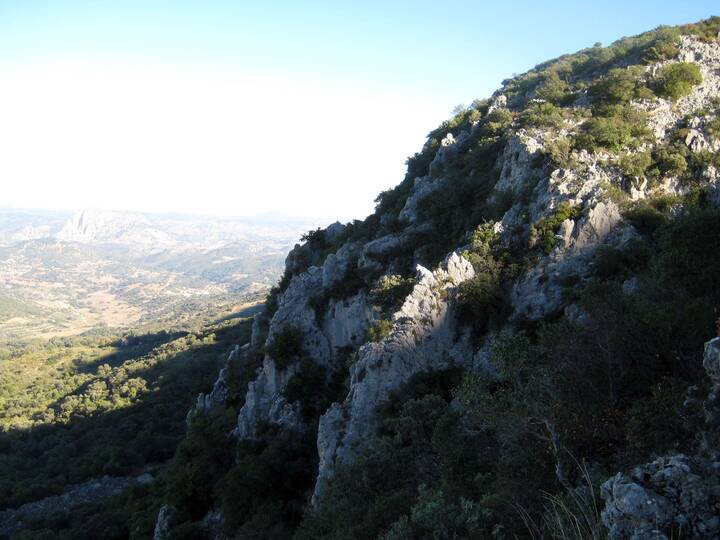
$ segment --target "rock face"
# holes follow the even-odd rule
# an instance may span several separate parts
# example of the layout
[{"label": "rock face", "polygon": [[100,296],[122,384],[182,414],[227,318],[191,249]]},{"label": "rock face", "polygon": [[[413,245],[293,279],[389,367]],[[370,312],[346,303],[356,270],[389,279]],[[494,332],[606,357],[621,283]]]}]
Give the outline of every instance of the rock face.
[{"label": "rock face", "polygon": [[669,539],[663,531],[674,530],[683,537],[702,539],[715,539],[720,533],[720,462],[711,462],[682,455],[657,459],[651,463],[634,469],[630,475],[618,474],[602,485],[602,496],[607,502],[602,514],[603,523],[607,526],[611,540],[640,539]]},{"label": "rock face", "polygon": [[448,295],[460,283],[474,276],[472,264],[454,252],[439,270],[433,272],[418,266],[418,282],[399,310],[393,316],[393,324],[389,336],[377,343],[369,343],[361,347],[357,360],[351,368],[350,392],[343,403],[335,403],[320,419],[318,438],[319,470],[314,496],[317,501],[327,480],[332,477],[335,465],[349,462],[362,447],[362,443],[374,433],[377,418],[376,413],[377,405],[388,399],[395,390],[417,373],[442,369],[454,364],[462,364],[472,359],[468,344],[457,340],[457,329],[452,317],[448,316],[449,303]]},{"label": "rock face", "polygon": [[[324,309],[324,315],[320,316],[312,306],[312,300],[335,284],[335,280],[327,280],[327,267],[312,266],[305,271],[293,277],[287,289],[282,296],[277,310],[270,321],[266,342],[271,343],[284,329],[291,327],[298,330],[303,336],[302,348],[306,357],[327,369],[331,373],[337,369],[338,351],[347,347],[356,348],[365,340],[368,325],[374,314],[367,303],[364,291],[340,301],[331,300]],[[287,402],[281,393],[298,367],[297,361],[286,367],[279,367],[275,360],[266,355],[263,361],[262,368],[256,380],[250,383],[244,404],[239,413],[237,426],[234,433],[238,438],[251,438],[259,422],[269,422],[290,427],[302,427],[302,422],[296,406]],[[336,256],[335,261],[346,261],[349,248],[345,253]]]}]

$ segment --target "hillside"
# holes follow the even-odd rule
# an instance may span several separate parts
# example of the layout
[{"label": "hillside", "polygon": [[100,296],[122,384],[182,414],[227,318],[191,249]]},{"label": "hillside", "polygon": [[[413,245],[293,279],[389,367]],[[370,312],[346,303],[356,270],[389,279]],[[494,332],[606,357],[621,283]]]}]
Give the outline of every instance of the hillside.
[{"label": "hillside", "polygon": [[42,522],[25,531],[22,538],[237,538],[310,539],[515,538],[708,539],[720,537],[720,340],[716,324],[720,302],[720,175],[720,17],[690,25],[657,30],[555,59],[507,81],[489,100],[478,100],[430,133],[422,150],[408,159],[406,178],[395,188],[379,195],[375,213],[365,220],[308,232],[287,257],[283,277],[267,298],[264,312],[254,318],[249,343],[228,359],[210,392],[202,393],[188,415],[187,431],[170,465],[152,482],[92,509],[92,524],[77,516],[62,523]]}]

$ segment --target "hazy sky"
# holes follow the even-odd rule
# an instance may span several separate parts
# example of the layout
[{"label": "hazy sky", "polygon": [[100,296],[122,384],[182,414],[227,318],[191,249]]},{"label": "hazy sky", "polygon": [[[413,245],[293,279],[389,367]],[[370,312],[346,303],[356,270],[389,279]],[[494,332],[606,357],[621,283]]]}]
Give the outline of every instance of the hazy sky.
[{"label": "hazy sky", "polygon": [[505,78],[555,56],[666,24],[688,23],[711,15],[716,2],[603,1],[599,2],[391,2],[240,2],[165,0],[122,1],[0,0],[0,205],[47,208],[99,208],[229,214],[253,214],[273,211],[315,217],[363,217],[372,210],[374,196],[402,180],[405,158],[421,148],[425,135],[446,117],[455,105],[488,96]]}]

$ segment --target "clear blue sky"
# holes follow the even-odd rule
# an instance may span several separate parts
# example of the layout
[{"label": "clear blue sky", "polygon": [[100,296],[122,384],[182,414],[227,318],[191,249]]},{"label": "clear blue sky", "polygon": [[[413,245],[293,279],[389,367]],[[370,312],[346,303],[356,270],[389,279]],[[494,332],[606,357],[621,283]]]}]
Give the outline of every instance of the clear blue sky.
[{"label": "clear blue sky", "polygon": [[[303,104],[292,99],[294,84],[303,88],[299,93],[314,94],[329,102],[326,119],[319,104],[308,104],[318,130],[309,137],[316,145],[324,132],[334,139],[345,137],[343,125],[353,130],[352,109],[357,98],[366,119],[377,102],[376,136],[394,140],[393,151],[405,154],[381,159],[365,190],[353,192],[352,204],[340,204],[341,213],[356,215],[371,209],[373,193],[401,180],[402,161],[422,143],[423,136],[456,105],[489,95],[504,78],[558,55],[665,24],[689,23],[719,12],[717,1],[669,2],[648,1],[558,2],[390,2],[286,2],[241,2],[165,0],[125,1],[0,0],[0,73],[16,81],[23,69],[47,69],[75,65],[77,80],[87,87],[97,82],[98,72],[106,79],[123,67],[125,80],[134,80],[139,70],[172,72],[168,81],[193,80],[212,71],[209,82],[224,74],[251,80],[260,94],[260,81],[286,81],[289,94],[280,94],[277,107],[299,108]],[[354,159],[372,160],[377,148],[369,121],[362,124],[367,136],[352,140]],[[291,201],[281,201],[275,209],[266,195],[242,210],[290,210]],[[313,184],[312,163],[301,162],[295,181]],[[183,100],[192,111],[213,99],[197,92]],[[169,88],[153,77],[141,83],[165,94]],[[177,171],[156,166],[154,180],[163,183],[163,172],[177,176]],[[166,205],[168,210],[191,210],[190,202]],[[323,208],[311,204],[295,213],[316,213]],[[55,75],[32,80],[46,81],[48,93],[55,84]],[[262,117],[255,114],[243,127],[252,130]],[[398,104],[405,100],[415,108],[414,118]],[[340,164],[335,164],[336,183],[345,176]],[[12,204],[27,204],[30,195],[16,197]],[[340,94],[356,88],[343,105]],[[348,122],[340,124],[335,117],[348,113]],[[307,144],[299,132],[293,144]],[[268,112],[268,122],[283,122]],[[230,180],[244,181],[240,170]],[[63,178],[72,183],[72,173],[65,171]],[[193,184],[189,177],[182,180],[189,190]],[[93,204],[93,199],[78,198],[82,204]],[[412,126],[413,136],[398,125]],[[198,211],[214,210],[203,202]],[[273,108],[266,102],[258,102],[258,108]],[[253,159],[241,152],[239,160]],[[343,190],[327,195],[342,197]],[[82,109],[82,102],[67,105]],[[332,175],[334,171],[321,169],[322,174]],[[38,95],[39,102],[47,102],[46,96]],[[273,181],[270,172],[262,181]],[[103,174],[98,168],[86,173]],[[129,111],[138,104],[126,103]],[[358,148],[366,139],[369,147]],[[57,166],[71,166],[66,160]],[[285,178],[293,171],[283,170]]]}]

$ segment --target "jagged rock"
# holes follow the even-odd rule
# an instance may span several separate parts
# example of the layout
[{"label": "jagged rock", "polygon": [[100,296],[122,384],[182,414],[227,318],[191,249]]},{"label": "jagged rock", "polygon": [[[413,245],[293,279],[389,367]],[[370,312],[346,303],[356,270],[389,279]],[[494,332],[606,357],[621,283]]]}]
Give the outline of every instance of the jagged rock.
[{"label": "jagged rock", "polygon": [[500,171],[500,175],[494,189],[495,192],[510,192],[515,196],[519,195],[528,184],[533,185],[539,178],[543,171],[534,164],[542,148],[542,144],[535,138],[531,136],[524,130],[520,130],[510,137],[502,153],[498,159],[498,167]]},{"label": "jagged rock", "polygon": [[[211,391],[208,394],[200,393],[197,398],[195,408],[189,413],[200,412],[208,412],[218,406],[224,405],[228,396],[227,381],[228,369],[228,365],[237,360],[240,353],[240,346],[237,344],[229,354],[225,364],[220,371]],[[242,347],[245,353],[249,348],[249,344]]]},{"label": "jagged rock", "polygon": [[574,250],[581,250],[590,245],[596,245],[604,241],[622,219],[617,205],[613,202],[599,202],[588,211],[588,215],[584,218],[578,221],[573,233],[574,240],[569,247]]},{"label": "jagged rock", "polygon": [[716,452],[720,450],[720,338],[714,338],[705,344],[703,363],[704,368],[710,379],[712,384],[708,397],[704,404],[706,423],[711,432],[705,438],[706,445]]},{"label": "jagged rock", "polygon": [[415,178],[413,189],[406,201],[404,206],[399,215],[399,219],[404,222],[410,224],[417,223],[419,218],[418,213],[418,206],[420,202],[439,189],[444,183],[440,180],[435,180],[429,176]]},{"label": "jagged rock", "polygon": [[[720,69],[720,49],[712,43],[706,43],[696,38],[682,35],[680,43],[680,58],[693,58],[700,69],[703,77],[703,82],[694,88],[690,95],[681,98],[675,103],[662,99],[648,103],[643,107],[650,112],[649,122],[656,138],[660,140],[664,139],[680,120],[695,111],[710,105],[713,98],[720,94],[720,79],[717,75]],[[655,69],[673,61],[668,61],[655,66]]]},{"label": "jagged rock", "polygon": [[430,178],[439,178],[444,170],[446,164],[452,157],[456,155],[462,146],[467,141],[469,134],[465,131],[461,131],[456,138],[449,132],[441,142],[441,145],[430,164],[428,170]]},{"label": "jagged rock", "polygon": [[[310,305],[311,298],[322,290],[322,269],[318,267],[311,267],[306,271],[293,277],[285,292],[281,295],[278,307],[270,323],[267,341],[271,342],[278,333],[290,326],[302,332],[304,353],[319,365],[327,366],[331,358],[330,344],[319,328],[315,311]],[[289,379],[294,373],[296,366],[292,365],[285,369],[279,368],[273,359],[266,355],[263,361],[261,372],[256,380],[250,383],[244,404],[239,413],[237,427],[234,432],[236,436],[244,438],[253,436],[255,427],[261,419],[284,425],[300,422],[298,412],[282,397],[282,392]]]},{"label": "jagged rock", "polygon": [[173,525],[173,521],[175,510],[171,507],[167,505],[163,505],[159,511],[153,535],[153,540],[168,540],[170,537],[171,529]]},{"label": "jagged rock", "polygon": [[368,242],[363,248],[358,263],[358,269],[368,274],[376,273],[383,270],[383,264],[382,260],[401,250],[408,242],[409,238],[406,233],[393,233]]},{"label": "jagged rock", "polygon": [[488,114],[490,114],[496,110],[496,109],[505,108],[507,107],[507,98],[504,94],[499,94],[491,100],[491,102],[488,108]]},{"label": "jagged rock", "polygon": [[379,343],[368,343],[360,348],[358,359],[351,368],[350,392],[343,404],[335,404],[321,417],[318,432],[319,471],[313,501],[318,502],[325,484],[332,476],[335,465],[351,461],[362,445],[373,433],[376,426],[376,409],[378,404],[390,397],[391,393],[418,372],[441,369],[451,364],[467,362],[473,357],[466,342],[458,344],[454,319],[448,315],[448,290],[454,289],[461,282],[474,276],[472,264],[454,252],[435,273],[418,266],[418,282],[404,302],[400,310],[393,315],[393,325],[390,334]]},{"label": "jagged rock", "polygon": [[368,324],[374,317],[374,311],[368,303],[364,291],[349,298],[330,302],[323,318],[322,331],[326,337],[333,351],[349,347],[356,348],[366,341]]},{"label": "jagged rock", "polygon": [[708,376],[714,384],[720,384],[720,338],[714,338],[706,343],[705,345],[703,361],[703,366]]},{"label": "jagged rock", "polygon": [[358,256],[362,248],[362,244],[358,242],[346,243],[335,253],[328,255],[323,264],[322,271],[322,285],[325,289],[329,289],[339,282],[344,279],[347,273],[353,265],[356,265]]},{"label": "jagged rock", "polygon": [[720,462],[711,462],[680,455],[660,458],[650,463],[634,469],[630,475],[618,474],[602,485],[601,494],[606,503],[602,515],[602,521],[608,529],[610,540],[643,539],[649,538],[668,539],[671,530],[678,532],[683,538],[698,539],[714,539],[720,535],[720,522],[718,511],[720,507]]},{"label": "jagged rock", "polygon": [[346,226],[341,223],[337,221],[327,227],[324,231],[324,238],[327,243],[331,244],[344,234],[346,230]]}]

